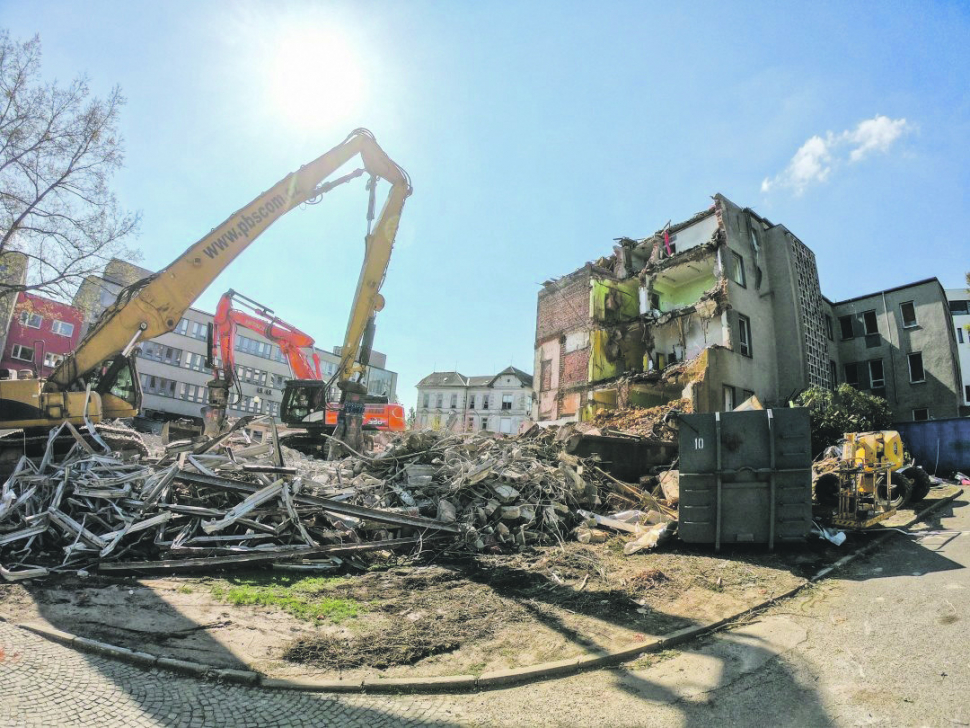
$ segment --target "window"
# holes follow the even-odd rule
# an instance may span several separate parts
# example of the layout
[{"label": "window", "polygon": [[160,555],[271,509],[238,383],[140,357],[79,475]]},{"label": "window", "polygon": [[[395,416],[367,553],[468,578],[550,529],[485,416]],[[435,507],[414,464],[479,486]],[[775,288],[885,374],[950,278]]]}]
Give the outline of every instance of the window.
[{"label": "window", "polygon": [[509,394],[503,394],[502,398],[501,409],[504,410],[511,410],[513,402],[513,396],[510,392]]},{"label": "window", "polygon": [[743,287],[746,287],[745,275],[743,257],[737,253],[732,251],[731,278],[737,283]]},{"label": "window", "polygon": [[44,366],[53,368],[59,366],[62,361],[63,361],[64,357],[63,355],[47,352],[44,357]]},{"label": "window", "polygon": [[189,352],[184,361],[184,367],[197,371],[208,372],[209,370],[205,365],[205,355]]},{"label": "window", "polygon": [[161,377],[145,374],[141,375],[142,388],[145,393],[159,396],[176,398],[177,381]]},{"label": "window", "polygon": [[75,326],[71,323],[55,320],[52,325],[52,331],[56,334],[67,337],[73,336]]},{"label": "window", "polygon": [[457,393],[452,393],[450,400],[450,409],[457,409],[458,397]]},{"label": "window", "polygon": [[837,371],[837,366],[835,360],[830,360],[829,365],[830,382],[833,389],[837,386],[838,382]]},{"label": "window", "polygon": [[15,359],[27,362],[34,362],[34,349],[16,343],[12,348],[11,356]]},{"label": "window", "polygon": [[738,315],[739,335],[739,351],[743,356],[752,357],[752,352],[750,319],[743,315]]},{"label": "window", "polygon": [[873,389],[880,389],[885,387],[884,370],[882,360],[871,360],[868,362],[871,387]]},{"label": "window", "polygon": [[182,318],[179,322],[177,326],[175,327],[174,332],[183,335],[187,335],[189,323],[188,319]]},{"label": "window", "polygon": [[735,407],[735,392],[733,386],[725,385],[723,388],[723,398],[724,404],[723,411],[732,411]]},{"label": "window", "polygon": [[925,382],[925,373],[923,365],[921,352],[915,352],[907,355],[910,375],[910,383],[916,383]]},{"label": "window", "polygon": [[206,401],[206,390],[204,386],[200,385],[186,384],[184,383],[179,386],[179,393],[178,397],[183,400],[201,403]]},{"label": "window", "polygon": [[489,410],[489,403],[490,395],[486,393],[482,395],[482,400],[481,409],[485,410]]},{"label": "window", "polygon": [[913,301],[900,303],[900,309],[904,328],[909,328],[917,326],[917,320]]},{"label": "window", "polygon": [[875,310],[871,310],[863,313],[863,317],[865,332],[866,336],[871,335],[878,334],[878,328],[876,314]]},{"label": "window", "polygon": [[829,314],[825,314],[825,325],[827,337],[830,340],[834,340],[833,329],[833,323],[832,318]]},{"label": "window", "polygon": [[506,434],[511,434],[511,418],[500,418],[500,432]]},{"label": "window", "polygon": [[958,340],[960,344],[964,343],[964,338],[963,329],[960,327],[956,327],[956,332]]},{"label": "window", "polygon": [[142,345],[140,355],[145,358],[180,367],[183,350],[175,347],[170,347],[154,342],[149,341]]},{"label": "window", "polygon": [[754,391],[744,389],[742,392],[742,402],[746,401],[755,395]]},{"label": "window", "polygon": [[845,382],[853,386],[858,386],[859,382],[858,365],[857,363],[848,363],[844,365]]},{"label": "window", "polygon": [[443,407],[443,394],[441,393],[437,393],[436,398],[436,407],[439,408],[439,409]]},{"label": "window", "polygon": [[468,397],[468,401],[467,408],[470,409],[475,409],[475,402],[476,396],[473,394],[469,394]]},{"label": "window", "polygon": [[23,311],[20,315],[20,323],[24,326],[39,329],[43,321],[43,317],[36,313],[28,311]]},{"label": "window", "polygon": [[970,402],[970,385],[965,385],[965,400],[969,402]]},{"label": "window", "polygon": [[919,408],[913,410],[913,421],[925,421],[929,419],[928,408]]},{"label": "window", "polygon": [[488,425],[489,419],[488,417],[482,417],[481,420],[480,427],[483,431],[488,429]]},{"label": "window", "polygon": [[430,406],[430,394],[428,393],[424,393],[423,396],[423,405],[421,405],[425,408],[429,408]]},{"label": "window", "polygon": [[958,315],[967,314],[970,310],[970,301],[966,300],[951,300],[949,303],[949,309],[951,314]]},{"label": "window", "polygon": [[845,340],[854,338],[852,316],[841,316],[839,319],[841,339]]}]

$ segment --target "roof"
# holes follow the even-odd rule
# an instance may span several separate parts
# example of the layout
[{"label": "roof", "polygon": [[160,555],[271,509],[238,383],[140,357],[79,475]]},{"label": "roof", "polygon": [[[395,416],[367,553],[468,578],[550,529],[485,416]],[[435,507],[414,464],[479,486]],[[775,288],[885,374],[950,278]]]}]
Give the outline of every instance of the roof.
[{"label": "roof", "polygon": [[942,289],[942,285],[936,277],[932,277],[914,282],[886,289],[865,295],[855,297],[832,303],[830,302],[833,306],[836,306],[878,296],[884,293],[889,293],[905,289],[922,285],[936,283]]},{"label": "roof", "polygon": [[417,387],[462,387],[467,386],[467,378],[458,372],[454,371],[447,371],[445,372],[434,372],[418,382]]},{"label": "roof", "polygon": [[420,380],[416,386],[419,388],[424,387],[483,387],[490,386],[501,376],[510,375],[515,376],[525,387],[531,387],[533,383],[533,377],[527,373],[514,367],[510,366],[497,374],[491,375],[467,377],[456,371],[434,372]]}]

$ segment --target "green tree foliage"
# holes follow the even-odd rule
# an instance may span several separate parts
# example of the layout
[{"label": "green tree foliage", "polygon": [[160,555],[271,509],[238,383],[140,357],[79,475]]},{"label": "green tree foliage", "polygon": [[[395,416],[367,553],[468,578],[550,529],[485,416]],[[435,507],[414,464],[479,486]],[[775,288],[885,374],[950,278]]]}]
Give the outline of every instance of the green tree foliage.
[{"label": "green tree foliage", "polygon": [[859,391],[847,384],[842,384],[834,391],[826,388],[812,387],[801,393],[795,400],[795,405],[810,408],[813,456],[820,454],[826,447],[838,444],[846,432],[861,432],[888,429],[891,425],[892,417],[888,402],[883,398]]}]

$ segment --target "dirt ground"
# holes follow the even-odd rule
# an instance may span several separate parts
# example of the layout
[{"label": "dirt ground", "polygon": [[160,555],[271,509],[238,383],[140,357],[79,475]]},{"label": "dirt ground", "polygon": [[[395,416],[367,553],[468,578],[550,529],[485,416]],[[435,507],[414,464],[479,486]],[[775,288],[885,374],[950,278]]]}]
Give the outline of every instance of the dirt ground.
[{"label": "dirt ground", "polygon": [[[0,617],[16,622],[41,619],[67,631],[145,651],[227,667],[248,668],[278,677],[317,674],[350,678],[377,673],[389,677],[473,674],[574,657],[668,633],[685,626],[720,619],[789,589],[873,537],[855,534],[840,548],[817,539],[768,552],[763,546],[727,547],[715,556],[711,547],[668,542],[657,552],[623,556],[621,536],[600,544],[569,543],[520,554],[457,560],[427,554],[419,561],[373,561],[367,570],[322,577],[267,570],[214,576],[156,578],[60,577],[23,584],[0,584]],[[896,516],[900,524],[913,517],[911,508]],[[946,495],[934,491],[929,500]]]}]

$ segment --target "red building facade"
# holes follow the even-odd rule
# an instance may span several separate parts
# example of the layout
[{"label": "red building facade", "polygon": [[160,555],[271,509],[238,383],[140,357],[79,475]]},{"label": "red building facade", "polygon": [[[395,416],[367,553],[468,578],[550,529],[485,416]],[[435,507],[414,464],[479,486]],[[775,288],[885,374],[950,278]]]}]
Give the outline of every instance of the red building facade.
[{"label": "red building facade", "polygon": [[0,361],[0,369],[30,370],[40,377],[47,377],[60,362],[65,355],[73,351],[79,339],[83,318],[81,311],[69,305],[29,293],[19,293]]}]

